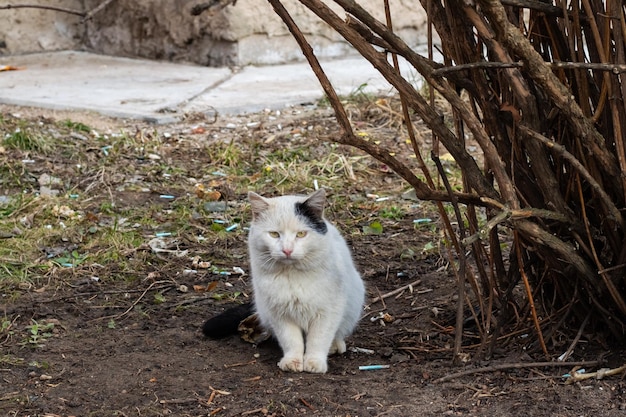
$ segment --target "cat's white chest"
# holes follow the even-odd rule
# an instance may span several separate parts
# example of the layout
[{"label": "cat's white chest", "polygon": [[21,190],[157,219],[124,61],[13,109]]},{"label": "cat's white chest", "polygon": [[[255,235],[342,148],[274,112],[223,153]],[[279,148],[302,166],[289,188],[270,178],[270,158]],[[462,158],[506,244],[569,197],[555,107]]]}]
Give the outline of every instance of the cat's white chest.
[{"label": "cat's white chest", "polygon": [[305,273],[301,271],[295,271],[291,273],[285,273],[266,278],[257,284],[257,303],[263,304],[262,308],[266,308],[274,314],[295,318],[307,320],[321,311],[336,310],[338,301],[341,290],[328,279],[318,274]]}]

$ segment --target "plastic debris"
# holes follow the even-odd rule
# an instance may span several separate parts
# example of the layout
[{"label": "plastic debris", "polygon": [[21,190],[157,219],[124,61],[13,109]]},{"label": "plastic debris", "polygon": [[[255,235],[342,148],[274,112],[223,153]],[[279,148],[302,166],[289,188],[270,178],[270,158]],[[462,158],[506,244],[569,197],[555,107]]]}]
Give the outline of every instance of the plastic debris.
[{"label": "plastic debris", "polygon": [[386,369],[390,368],[390,365],[367,365],[365,366],[359,366],[359,370],[363,371],[368,370],[377,370]]},{"label": "plastic debris", "polygon": [[[576,369],[575,374],[584,374],[586,372],[584,368],[581,369],[577,370]],[[569,373],[567,373],[562,375],[562,378],[569,378],[573,376]]]}]

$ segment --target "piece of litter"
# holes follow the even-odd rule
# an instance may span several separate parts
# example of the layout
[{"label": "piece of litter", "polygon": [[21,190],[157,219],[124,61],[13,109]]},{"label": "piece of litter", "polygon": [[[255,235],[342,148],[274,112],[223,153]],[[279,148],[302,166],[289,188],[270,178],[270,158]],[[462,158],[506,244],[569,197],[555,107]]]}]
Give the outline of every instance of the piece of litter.
[{"label": "piece of litter", "polygon": [[160,198],[165,199],[173,199],[176,197],[172,195],[160,195]]},{"label": "piece of litter", "polygon": [[2,65],[4,66],[0,66],[0,71],[11,71],[22,70],[25,68],[8,65]]},{"label": "piece of litter", "polygon": [[158,232],[154,235],[157,237],[167,237],[172,235],[172,233],[170,232]]},{"label": "piece of litter", "polygon": [[230,232],[236,229],[236,228],[240,225],[236,223],[234,224],[233,224],[225,228],[226,231],[229,232]]},{"label": "piece of litter", "polygon": [[413,223],[416,224],[423,224],[432,222],[432,219],[428,218],[419,218],[421,219],[417,219],[413,220]]},{"label": "piece of litter", "polygon": [[366,370],[375,370],[386,369],[390,368],[390,365],[367,365],[365,366],[359,366],[359,370],[363,371]]},{"label": "piece of litter", "polygon": [[353,347],[350,349],[352,352],[359,353],[370,354],[374,354],[375,352],[374,350],[370,349],[363,348],[357,347]]},{"label": "piece of litter", "polygon": [[[575,374],[583,374],[585,373],[585,369],[584,368],[575,371]],[[567,373],[562,375],[562,378],[570,378],[572,375],[569,373]]]}]

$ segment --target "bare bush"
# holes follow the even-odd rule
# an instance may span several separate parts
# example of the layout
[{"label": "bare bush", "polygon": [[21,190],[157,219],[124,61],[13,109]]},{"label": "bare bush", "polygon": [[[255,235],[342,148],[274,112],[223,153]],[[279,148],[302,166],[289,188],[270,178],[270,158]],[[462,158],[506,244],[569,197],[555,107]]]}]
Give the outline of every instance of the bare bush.
[{"label": "bare bush", "polygon": [[[534,329],[534,348],[551,357],[551,342],[559,332],[573,336],[576,332],[603,337],[607,341],[624,341],[626,320],[625,283],[626,251],[623,212],[626,191],[625,104],[625,6],[618,0],[556,0],[548,3],[529,0],[420,0],[440,41],[443,65],[417,53],[393,31],[393,10],[386,6],[387,22],[377,21],[354,0],[334,0],[348,15],[344,20],[320,0],[299,1],[336,30],[396,88],[401,99],[410,138],[425,181],[390,152],[355,135],[348,116],[305,37],[279,0],[268,0],[289,27],[319,79],[335,111],[344,134],[332,140],[360,148],[389,166],[414,188],[419,198],[439,202],[441,217],[458,260],[459,294],[455,357],[461,352],[463,323],[469,310],[481,334],[481,348],[487,355],[495,344],[530,328]],[[462,171],[465,188],[461,193],[446,186],[444,170],[430,174],[411,128],[410,111],[426,122],[434,137],[449,151]],[[425,97],[397,70],[397,55],[407,60],[428,84],[432,95]],[[479,144],[485,159],[482,166],[467,152],[465,136],[469,135]],[[448,123],[434,104],[435,93],[446,101],[452,110],[453,123]],[[453,228],[441,202],[454,204],[457,227]],[[511,251],[501,250],[503,227],[512,232]],[[480,227],[476,212],[478,208],[487,212],[488,221]],[[514,297],[514,289],[523,289],[524,297]],[[466,262],[466,249],[470,250],[474,262]],[[444,181],[432,181],[437,174]]]}]

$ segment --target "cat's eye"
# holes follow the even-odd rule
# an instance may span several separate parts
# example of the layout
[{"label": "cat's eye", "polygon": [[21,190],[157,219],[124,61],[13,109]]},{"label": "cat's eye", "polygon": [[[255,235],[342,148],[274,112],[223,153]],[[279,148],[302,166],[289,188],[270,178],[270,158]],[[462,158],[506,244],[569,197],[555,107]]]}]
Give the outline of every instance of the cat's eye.
[{"label": "cat's eye", "polygon": [[270,237],[274,238],[278,238],[280,237],[280,233],[275,231],[270,231],[269,233]]},{"label": "cat's eye", "polygon": [[299,231],[298,233],[297,231],[296,237],[298,238],[302,238],[306,236],[307,234],[307,232],[305,231]]}]

